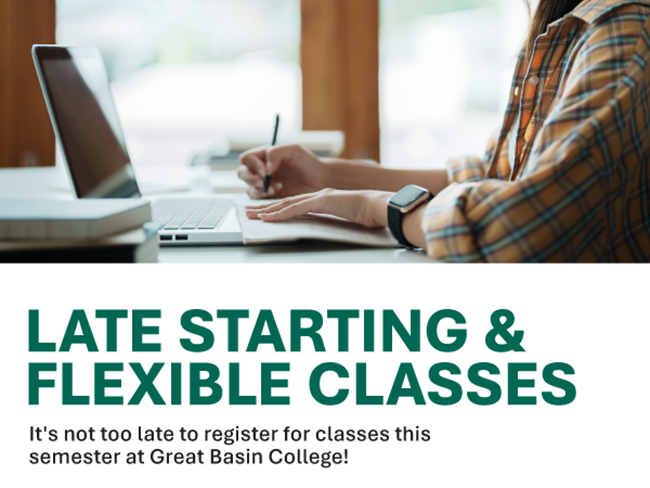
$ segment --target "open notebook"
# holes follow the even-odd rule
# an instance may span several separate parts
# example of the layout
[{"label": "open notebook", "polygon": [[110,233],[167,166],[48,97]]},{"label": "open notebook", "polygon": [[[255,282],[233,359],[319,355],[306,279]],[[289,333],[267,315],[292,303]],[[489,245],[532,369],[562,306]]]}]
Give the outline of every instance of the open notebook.
[{"label": "open notebook", "polygon": [[384,228],[376,229],[370,229],[344,219],[328,216],[314,215],[300,218],[285,222],[273,223],[266,223],[259,220],[251,220],[246,217],[244,205],[237,205],[238,216],[242,231],[244,244],[248,245],[278,242],[292,242],[305,239],[333,241],[354,244],[371,247],[399,247],[398,243],[392,236],[389,230]]}]

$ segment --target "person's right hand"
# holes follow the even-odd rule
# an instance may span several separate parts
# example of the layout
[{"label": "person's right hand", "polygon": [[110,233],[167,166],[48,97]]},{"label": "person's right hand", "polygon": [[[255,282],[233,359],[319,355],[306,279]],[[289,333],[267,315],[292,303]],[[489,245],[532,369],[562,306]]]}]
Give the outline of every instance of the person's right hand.
[{"label": "person's right hand", "polygon": [[[252,199],[273,198],[281,198],[319,191],[327,187],[327,164],[320,160],[315,154],[300,145],[288,145],[286,146],[263,147],[247,151],[239,157],[241,165],[237,172],[240,179],[247,183],[249,187],[247,193]],[[268,174],[272,175],[271,182],[267,193],[263,194],[263,185],[264,177]]]}]

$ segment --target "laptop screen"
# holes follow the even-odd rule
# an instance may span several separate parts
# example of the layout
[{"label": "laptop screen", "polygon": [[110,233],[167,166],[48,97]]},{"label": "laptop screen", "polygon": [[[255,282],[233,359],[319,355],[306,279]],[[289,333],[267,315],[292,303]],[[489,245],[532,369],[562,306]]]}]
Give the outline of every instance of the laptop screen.
[{"label": "laptop screen", "polygon": [[34,55],[45,95],[77,198],[115,198],[140,196],[110,90],[108,77],[103,58],[97,48],[69,48],[54,46],[35,46]]}]

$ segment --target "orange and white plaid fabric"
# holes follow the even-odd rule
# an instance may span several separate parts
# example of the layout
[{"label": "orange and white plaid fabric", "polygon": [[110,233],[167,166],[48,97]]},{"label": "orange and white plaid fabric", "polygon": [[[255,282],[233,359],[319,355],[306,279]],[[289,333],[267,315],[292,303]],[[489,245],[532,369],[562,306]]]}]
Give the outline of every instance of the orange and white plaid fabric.
[{"label": "orange and white plaid fabric", "polygon": [[[450,185],[429,203],[424,224],[429,255],[443,261],[478,262],[648,262],[650,256],[650,1],[585,0],[574,11],[550,25],[546,33],[538,38],[530,62],[526,62],[523,52],[519,57],[503,127],[483,159],[467,158],[450,162],[448,170]],[[514,144],[516,156],[512,162],[508,156],[509,142]]]}]

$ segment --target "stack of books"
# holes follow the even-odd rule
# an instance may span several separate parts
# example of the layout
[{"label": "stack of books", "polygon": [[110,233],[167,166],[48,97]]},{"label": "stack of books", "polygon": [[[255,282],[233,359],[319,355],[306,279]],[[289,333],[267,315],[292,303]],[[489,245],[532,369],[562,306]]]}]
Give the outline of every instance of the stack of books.
[{"label": "stack of books", "polygon": [[0,262],[9,263],[147,263],[156,262],[159,248],[158,235],[159,226],[151,223],[151,210],[149,202],[140,200],[99,199],[53,200],[0,199]]}]

